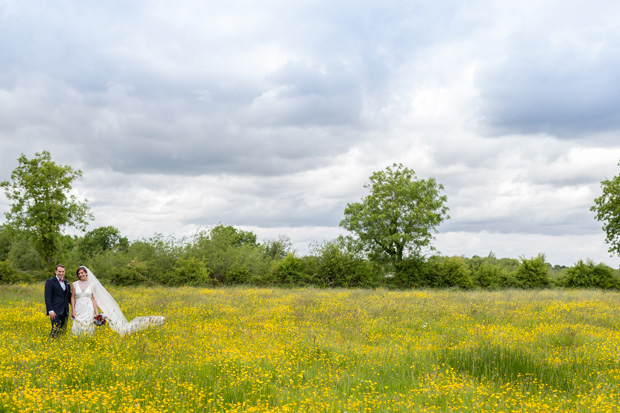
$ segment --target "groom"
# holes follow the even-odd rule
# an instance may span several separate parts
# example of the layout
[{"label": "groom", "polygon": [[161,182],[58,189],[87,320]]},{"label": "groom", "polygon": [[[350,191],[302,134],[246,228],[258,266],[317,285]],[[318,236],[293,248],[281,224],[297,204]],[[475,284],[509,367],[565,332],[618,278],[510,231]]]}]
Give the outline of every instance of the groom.
[{"label": "groom", "polygon": [[46,281],[45,288],[45,295],[46,311],[50,318],[52,327],[50,334],[51,339],[55,338],[66,331],[67,324],[69,313],[69,305],[71,294],[71,288],[70,283],[65,280],[65,266],[58,264],[55,269],[56,275]]}]

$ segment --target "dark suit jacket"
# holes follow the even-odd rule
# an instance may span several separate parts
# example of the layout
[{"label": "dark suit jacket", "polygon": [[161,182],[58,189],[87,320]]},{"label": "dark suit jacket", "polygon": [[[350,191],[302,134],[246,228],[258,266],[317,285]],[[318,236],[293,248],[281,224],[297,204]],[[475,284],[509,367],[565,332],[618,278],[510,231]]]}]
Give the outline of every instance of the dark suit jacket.
[{"label": "dark suit jacket", "polygon": [[45,288],[45,292],[46,314],[49,314],[50,311],[54,311],[58,316],[61,316],[68,313],[69,303],[71,295],[71,288],[70,283],[65,280],[66,289],[63,291],[58,278],[54,276],[46,281]]}]

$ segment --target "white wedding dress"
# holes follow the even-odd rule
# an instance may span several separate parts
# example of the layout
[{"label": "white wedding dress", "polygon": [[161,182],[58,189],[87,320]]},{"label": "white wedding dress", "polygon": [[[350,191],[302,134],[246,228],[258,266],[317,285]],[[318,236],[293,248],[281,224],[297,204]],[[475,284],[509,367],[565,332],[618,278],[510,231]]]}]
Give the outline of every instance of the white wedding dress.
[{"label": "white wedding dress", "polygon": [[[103,286],[88,268],[81,266],[87,271],[89,286],[85,289],[84,293],[94,293],[95,298],[98,306],[106,317],[107,322],[111,329],[121,335],[130,334],[147,328],[151,326],[162,325],[166,319],[162,316],[149,316],[137,317],[128,322],[114,299]],[[78,305],[79,296],[76,291],[76,320],[78,317],[78,308],[83,305]],[[93,325],[94,312],[90,314],[90,324],[94,333],[94,323]],[[89,296],[88,302],[91,311],[94,311],[92,303]]]},{"label": "white wedding dress", "polygon": [[93,322],[95,314],[95,310],[92,303],[93,285],[90,283],[75,282],[73,285],[73,293],[75,296],[75,317],[72,324],[71,333],[74,335],[93,335],[94,333],[95,326]]}]

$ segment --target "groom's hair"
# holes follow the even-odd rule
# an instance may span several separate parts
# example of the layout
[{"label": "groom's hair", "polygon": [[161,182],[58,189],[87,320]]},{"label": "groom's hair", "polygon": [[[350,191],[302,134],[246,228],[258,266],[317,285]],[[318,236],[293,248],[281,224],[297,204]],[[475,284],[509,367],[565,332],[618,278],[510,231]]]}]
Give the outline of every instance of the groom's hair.
[{"label": "groom's hair", "polygon": [[59,265],[56,265],[55,269],[57,270],[60,266],[60,268],[65,268],[65,266],[61,264],[57,264]]}]

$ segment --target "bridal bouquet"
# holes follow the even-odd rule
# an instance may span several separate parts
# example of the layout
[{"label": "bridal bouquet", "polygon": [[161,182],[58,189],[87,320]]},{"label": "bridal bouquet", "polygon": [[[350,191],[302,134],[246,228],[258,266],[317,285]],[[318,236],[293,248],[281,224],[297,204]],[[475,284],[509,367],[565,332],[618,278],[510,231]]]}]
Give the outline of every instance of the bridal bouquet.
[{"label": "bridal bouquet", "polygon": [[106,316],[103,314],[99,314],[94,317],[94,321],[93,321],[96,326],[101,326],[105,324],[106,324]]}]

